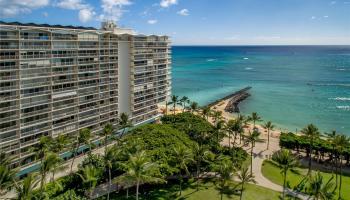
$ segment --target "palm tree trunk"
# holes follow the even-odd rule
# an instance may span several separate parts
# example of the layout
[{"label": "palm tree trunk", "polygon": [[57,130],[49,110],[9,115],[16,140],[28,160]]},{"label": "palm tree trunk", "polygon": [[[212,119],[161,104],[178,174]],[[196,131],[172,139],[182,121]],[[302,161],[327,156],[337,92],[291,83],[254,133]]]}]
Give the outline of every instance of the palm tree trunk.
[{"label": "palm tree trunk", "polygon": [[200,160],[197,160],[197,174],[196,172],[197,176],[197,191],[199,191],[199,185],[200,171]]},{"label": "palm tree trunk", "polygon": [[334,165],[335,169],[336,181],[336,186],[335,186],[337,189],[338,185],[338,168],[337,161],[337,157],[335,154],[335,158],[334,163],[335,161]]},{"label": "palm tree trunk", "polygon": [[165,109],[165,115],[169,114],[168,113],[168,102],[166,100],[165,104],[166,102],[166,109],[165,107],[166,111]]},{"label": "palm tree trunk", "polygon": [[270,135],[270,130],[268,128],[268,136],[267,147],[267,151],[269,149]]},{"label": "palm tree trunk", "polygon": [[234,136],[233,147],[235,146],[237,137],[237,132],[234,132]]},{"label": "palm tree trunk", "polygon": [[106,157],[107,150],[108,136],[106,133],[105,138],[105,146],[104,144],[105,151],[105,155]]},{"label": "palm tree trunk", "polygon": [[175,115],[176,114],[175,110],[176,106],[176,103],[174,103],[173,108],[173,114]]},{"label": "palm tree trunk", "polygon": [[229,148],[231,148],[231,132],[229,130],[229,137],[228,135],[229,139]]},{"label": "palm tree trunk", "polygon": [[137,181],[136,188],[136,200],[140,199],[139,198],[139,181]]},{"label": "palm tree trunk", "polygon": [[342,199],[341,195],[342,183],[342,160],[341,155],[340,153],[339,160],[339,193],[338,191],[339,195],[338,193],[339,198],[337,199]]},{"label": "palm tree trunk", "polygon": [[310,143],[309,152],[309,158],[308,169],[308,173],[306,174],[310,175],[311,173],[312,159],[312,143]]},{"label": "palm tree trunk", "polygon": [[41,176],[40,189],[41,192],[43,192],[44,186],[46,175],[45,171]]},{"label": "palm tree trunk", "polygon": [[283,179],[284,177],[283,186],[282,200],[286,199],[285,198],[286,185],[287,171],[286,169],[284,172],[284,176]]},{"label": "palm tree trunk", "polygon": [[126,197],[128,200],[129,196],[129,188],[127,188],[126,193],[127,191]]},{"label": "palm tree trunk", "polygon": [[52,173],[52,182],[55,181],[55,168]]},{"label": "palm tree trunk", "polygon": [[73,166],[75,159],[77,155],[76,155],[79,148],[79,144],[77,144],[77,146],[75,150],[74,151],[72,162],[70,168],[70,175],[72,172]]},{"label": "palm tree trunk", "polygon": [[252,169],[253,171],[252,167],[253,169],[253,149],[254,147],[252,143],[251,152],[251,171],[250,169],[251,173],[252,174],[253,174]]},{"label": "palm tree trunk", "polygon": [[180,197],[182,194],[182,180],[183,182],[182,178],[182,174],[180,172],[180,182],[179,187]]},{"label": "palm tree trunk", "polygon": [[243,193],[244,189],[244,184],[242,183],[240,196],[240,200],[242,200]]},{"label": "palm tree trunk", "polygon": [[111,183],[112,182],[111,177],[111,170],[108,166],[108,170],[109,182],[108,187],[107,200],[111,199],[110,198]]}]

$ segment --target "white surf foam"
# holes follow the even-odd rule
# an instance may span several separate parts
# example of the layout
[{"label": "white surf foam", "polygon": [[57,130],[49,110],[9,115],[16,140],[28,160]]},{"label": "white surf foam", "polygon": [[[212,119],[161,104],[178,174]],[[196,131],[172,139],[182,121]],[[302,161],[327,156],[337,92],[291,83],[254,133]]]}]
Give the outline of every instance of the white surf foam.
[{"label": "white surf foam", "polygon": [[337,97],[335,98],[329,98],[330,100],[343,101],[350,101],[350,98],[348,97]]},{"label": "white surf foam", "polygon": [[218,60],[216,59],[207,59],[207,62],[212,62]]},{"label": "white surf foam", "polygon": [[350,106],[346,105],[348,106],[337,106],[337,108],[343,110],[350,111]]}]

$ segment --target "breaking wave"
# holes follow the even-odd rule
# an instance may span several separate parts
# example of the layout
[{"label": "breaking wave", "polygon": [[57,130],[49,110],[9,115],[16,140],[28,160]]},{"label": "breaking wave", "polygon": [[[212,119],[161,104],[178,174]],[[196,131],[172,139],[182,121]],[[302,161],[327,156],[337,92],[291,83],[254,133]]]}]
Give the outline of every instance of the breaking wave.
[{"label": "breaking wave", "polygon": [[207,62],[212,62],[218,60],[216,59],[207,59]]},{"label": "breaking wave", "polygon": [[337,108],[343,110],[350,111],[350,106],[346,105],[348,106],[337,106]]},{"label": "breaking wave", "polygon": [[350,101],[350,98],[346,97],[337,97],[335,98],[329,98],[330,100],[343,101]]}]

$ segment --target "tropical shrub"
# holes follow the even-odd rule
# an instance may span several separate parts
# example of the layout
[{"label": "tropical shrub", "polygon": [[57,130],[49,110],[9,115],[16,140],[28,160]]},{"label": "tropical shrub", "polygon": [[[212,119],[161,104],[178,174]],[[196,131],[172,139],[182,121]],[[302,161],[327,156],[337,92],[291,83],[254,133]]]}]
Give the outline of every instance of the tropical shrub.
[{"label": "tropical shrub", "polygon": [[174,159],[175,155],[173,149],[180,146],[184,148],[190,148],[194,146],[195,142],[190,139],[188,135],[168,125],[156,124],[149,124],[137,128],[132,130],[121,142],[121,149],[129,149],[129,150],[135,147],[142,147],[142,149],[148,151],[152,162],[156,162],[160,167],[160,171],[164,177],[165,176],[171,175],[178,170],[175,167]]},{"label": "tropical shrub", "polygon": [[53,198],[50,199],[53,200],[86,200],[88,199],[83,196],[81,196],[77,194],[76,193],[74,190],[67,190],[67,191]]},{"label": "tropical shrub", "polygon": [[199,142],[200,143],[207,144],[211,141],[212,137],[209,137],[213,134],[214,130],[213,126],[205,119],[197,115],[195,115],[191,113],[185,112],[186,113],[182,113],[175,115],[166,115],[161,118],[162,123],[164,124],[168,124],[177,129],[189,135],[191,139]]}]

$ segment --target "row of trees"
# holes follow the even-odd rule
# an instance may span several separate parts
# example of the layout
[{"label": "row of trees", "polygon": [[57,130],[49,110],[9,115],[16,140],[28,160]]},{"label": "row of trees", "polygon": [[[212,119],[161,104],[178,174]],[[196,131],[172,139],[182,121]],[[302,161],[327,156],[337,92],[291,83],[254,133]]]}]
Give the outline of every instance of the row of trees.
[{"label": "row of trees", "polygon": [[[304,191],[311,197],[309,198],[327,200],[334,199],[336,187],[334,185],[333,176],[327,182],[318,170],[315,174],[308,174],[294,189],[297,191]],[[299,166],[299,162],[297,158],[290,150],[283,149],[273,154],[272,159],[279,167],[281,169],[281,173],[283,177],[283,188],[282,199],[285,199],[287,186],[287,182],[288,176],[287,178],[288,171],[293,171]],[[341,197],[339,194],[339,200]]]},{"label": "row of trees", "polygon": [[321,134],[317,127],[311,124],[301,130],[302,135],[298,135],[293,133],[282,133],[280,139],[280,143],[281,147],[287,148],[295,151],[300,154],[301,152],[305,152],[308,159],[308,175],[311,175],[312,169],[313,157],[316,157],[317,162],[323,161],[331,164],[331,170],[336,179],[335,182],[335,188],[338,189],[339,199],[341,199],[342,183],[343,170],[342,170],[345,160],[347,165],[349,164],[350,152],[350,138],[344,135],[339,134],[334,131],[330,133]]},{"label": "row of trees", "polygon": [[[95,139],[103,137],[102,143],[107,146],[109,139],[117,139],[113,135],[115,132],[114,127],[110,124],[106,124],[103,130],[99,135],[94,135],[89,128],[81,129],[76,136],[70,136],[65,134],[61,134],[54,138],[50,136],[42,136],[37,144],[31,149],[39,163],[38,164],[39,167],[37,171],[30,173],[21,181],[17,175],[18,169],[10,167],[14,157],[10,157],[4,153],[1,153],[0,162],[0,177],[5,177],[0,179],[0,192],[3,196],[10,190],[15,189],[17,193],[18,199],[31,199],[35,188],[39,187],[39,193],[35,196],[41,196],[41,199],[48,195],[45,192],[45,184],[48,179],[55,184],[55,174],[67,169],[63,164],[64,160],[61,156],[61,153],[71,152],[72,156],[72,161],[70,167],[70,173],[72,173],[75,159],[87,147],[89,154],[95,145],[92,141]],[[121,136],[123,134],[125,129],[132,126],[127,114],[123,113],[118,120],[119,124],[117,128],[119,129],[123,129]]]},{"label": "row of trees", "polygon": [[[309,158],[308,165],[308,174],[307,178],[310,183],[310,187],[316,184],[312,184],[312,181],[323,181],[322,177],[320,173],[317,173],[314,177],[311,173],[312,169],[312,156],[313,154],[317,155],[319,161],[326,154],[328,154],[328,160],[332,165],[332,173],[334,173],[336,178],[335,184],[335,188],[338,189],[339,197],[341,199],[342,181],[342,172],[343,160],[349,165],[350,155],[350,149],[349,138],[344,135],[339,134],[334,131],[322,135],[314,125],[310,124],[301,131],[302,137],[291,133],[281,135],[280,143],[281,147],[297,150],[297,151],[304,150]],[[198,104],[195,102],[190,102],[186,96],[180,99],[176,96],[172,96],[172,104],[174,109],[177,103],[185,108],[184,100],[187,101],[187,105],[196,105],[194,106],[188,107],[190,112],[195,112],[208,121],[211,119],[214,125],[214,131],[217,135],[217,143],[219,143],[220,139],[219,135],[226,136],[229,138],[229,145],[231,145],[231,139],[233,135],[233,145],[237,144],[236,141],[239,136],[239,144],[241,144],[242,140],[247,144],[251,144],[251,159],[256,141],[259,141],[260,132],[256,128],[256,122],[262,122],[261,118],[257,113],[253,113],[249,116],[245,117],[240,114],[236,119],[225,122],[222,118],[222,113],[219,111],[212,110],[208,107],[198,108]],[[283,150],[274,156],[274,159],[282,163],[280,166],[286,179],[288,168],[293,168],[298,163],[291,152]],[[267,130],[267,149],[269,149],[270,133],[275,127],[272,122],[268,121],[261,126]],[[250,130],[248,135],[245,135],[244,130],[247,126],[248,123],[252,123],[254,128]],[[332,182],[330,179],[325,186],[325,188],[331,188]],[[312,195],[318,192],[313,192],[311,190],[307,192]],[[171,123],[176,122],[176,120],[167,120]],[[286,182],[284,182],[284,189],[286,186]],[[252,166],[252,159],[251,161],[251,168]],[[283,192],[283,199],[285,195]]]}]

